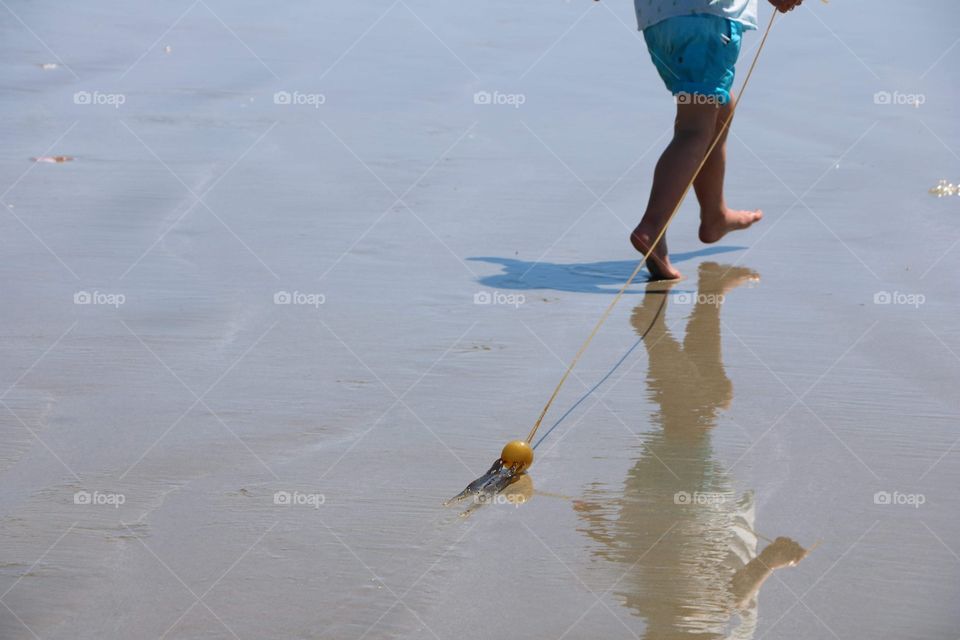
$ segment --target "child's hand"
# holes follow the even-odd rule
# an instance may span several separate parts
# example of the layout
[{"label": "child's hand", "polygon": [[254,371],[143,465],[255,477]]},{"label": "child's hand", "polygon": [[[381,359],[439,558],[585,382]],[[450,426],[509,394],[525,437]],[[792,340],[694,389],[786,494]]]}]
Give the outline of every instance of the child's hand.
[{"label": "child's hand", "polygon": [[768,0],[772,5],[781,12],[784,13],[790,11],[801,4],[803,0]]}]

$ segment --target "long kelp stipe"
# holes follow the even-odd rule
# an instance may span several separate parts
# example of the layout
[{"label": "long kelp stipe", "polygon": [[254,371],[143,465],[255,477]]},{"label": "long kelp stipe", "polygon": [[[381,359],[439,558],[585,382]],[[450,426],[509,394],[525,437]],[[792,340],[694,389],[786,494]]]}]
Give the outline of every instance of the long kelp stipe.
[{"label": "long kelp stipe", "polygon": [[[444,502],[444,506],[456,505],[467,500],[471,500],[471,505],[459,515],[466,517],[485,504],[490,504],[498,494],[508,488],[521,486],[524,482],[531,485],[526,493],[533,494],[529,475],[524,472],[516,472],[509,467],[504,466],[503,453],[485,473],[471,483],[459,494]],[[539,438],[530,448],[534,450],[588,398],[608,380],[647,337],[666,307],[666,291],[662,291],[663,297],[650,323],[638,338],[602,377],[571,405]],[[514,457],[521,454],[508,452],[507,457]],[[532,464],[532,455],[527,464]],[[513,441],[520,443],[525,445],[524,441]]]}]

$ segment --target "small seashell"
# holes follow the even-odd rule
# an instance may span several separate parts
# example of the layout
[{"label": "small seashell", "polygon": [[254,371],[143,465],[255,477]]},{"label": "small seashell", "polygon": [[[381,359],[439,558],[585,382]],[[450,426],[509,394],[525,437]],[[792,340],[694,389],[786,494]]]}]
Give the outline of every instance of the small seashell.
[{"label": "small seashell", "polygon": [[60,155],[56,156],[48,156],[34,157],[30,159],[33,161],[39,163],[63,163],[71,161],[75,159],[71,156]]},{"label": "small seashell", "polygon": [[960,185],[955,185],[942,178],[935,187],[929,188],[929,193],[938,197],[938,198],[948,196],[960,195]]}]

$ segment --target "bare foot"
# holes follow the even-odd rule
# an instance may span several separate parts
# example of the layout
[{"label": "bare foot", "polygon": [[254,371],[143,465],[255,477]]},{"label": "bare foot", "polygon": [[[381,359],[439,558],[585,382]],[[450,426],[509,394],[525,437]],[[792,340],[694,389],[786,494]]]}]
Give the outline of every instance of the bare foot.
[{"label": "bare foot", "polygon": [[[681,277],[680,272],[673,268],[669,261],[665,239],[662,238],[648,259],[646,265],[652,280],[675,280]],[[632,232],[630,239],[632,244],[637,251],[646,256],[655,234],[641,225]]]},{"label": "bare foot", "polygon": [[762,219],[763,215],[761,210],[752,211],[724,209],[721,213],[705,214],[701,212],[701,223],[699,231],[699,239],[705,243],[714,243],[718,241],[731,231],[745,229]]}]

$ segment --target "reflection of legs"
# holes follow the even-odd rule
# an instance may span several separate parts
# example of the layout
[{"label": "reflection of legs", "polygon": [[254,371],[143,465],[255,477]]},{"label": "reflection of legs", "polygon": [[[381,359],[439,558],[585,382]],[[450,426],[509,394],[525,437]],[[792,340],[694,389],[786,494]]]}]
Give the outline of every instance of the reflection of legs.
[{"label": "reflection of legs", "polygon": [[692,359],[705,375],[724,375],[722,360],[720,330],[720,316],[719,291],[710,289],[704,286],[704,278],[701,270],[696,301],[687,324],[683,347],[688,357]]},{"label": "reflection of legs", "polygon": [[726,376],[722,358],[720,308],[727,293],[745,282],[757,279],[757,274],[752,270],[742,267],[725,267],[715,263],[709,262],[700,265],[697,298],[687,326],[683,349],[687,356],[695,363],[700,374],[705,393],[714,396],[714,402],[719,407],[726,407],[732,398],[732,384]]},{"label": "reflection of legs", "polygon": [[732,399],[732,384],[726,375],[722,360],[719,291],[710,287],[709,283],[705,281],[702,267],[696,300],[687,325],[684,340],[684,353],[694,365],[698,373],[699,393],[703,411],[711,416],[715,415],[716,410],[728,407]]},{"label": "reflection of legs", "polygon": [[[638,334],[645,335],[644,342],[648,356],[647,387],[651,400],[659,406],[659,415],[651,416],[663,429],[664,435],[672,437],[690,436],[699,437],[703,432],[690,429],[691,406],[697,405],[696,372],[678,341],[674,338],[665,322],[665,308],[660,311],[660,306],[666,304],[667,290],[657,294],[648,291],[642,303],[635,308],[631,321]],[[674,456],[665,453],[669,458]]]},{"label": "reflection of legs", "polygon": [[639,305],[634,309],[631,319],[631,323],[638,335],[645,335],[644,343],[650,363],[649,368],[652,372],[661,361],[676,361],[683,356],[680,345],[670,332],[665,323],[667,297],[670,289],[665,289],[659,292],[648,291]]},{"label": "reflection of legs", "polygon": [[[701,209],[701,223],[699,233],[700,240],[706,243],[718,242],[728,231],[746,228],[762,218],[761,211],[742,211],[727,209],[723,194],[726,154],[726,140],[729,128],[725,128],[721,134],[718,141],[694,183],[694,187]],[[720,107],[716,114],[716,130],[720,131],[724,124],[733,114],[733,97],[731,93],[731,101]]]}]

